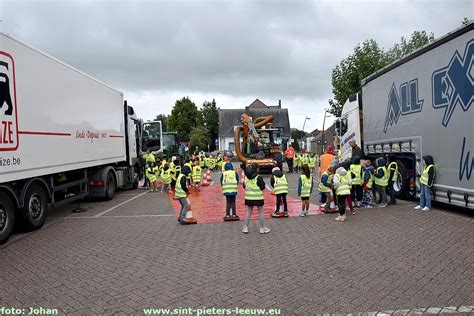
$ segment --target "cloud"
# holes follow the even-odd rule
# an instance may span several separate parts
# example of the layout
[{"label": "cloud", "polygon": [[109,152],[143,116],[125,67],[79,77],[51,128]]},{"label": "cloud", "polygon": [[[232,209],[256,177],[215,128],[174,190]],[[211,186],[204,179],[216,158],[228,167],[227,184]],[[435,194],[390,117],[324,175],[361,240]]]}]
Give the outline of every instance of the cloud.
[{"label": "cloud", "polygon": [[158,114],[170,109],[176,99],[185,95],[208,98],[222,99],[221,107],[248,106],[256,97],[274,104],[280,99],[290,107],[291,124],[299,128],[308,112],[316,118],[307,122],[308,129],[321,128],[322,112],[331,96],[331,69],[352,51],[354,46],[368,38],[373,38],[388,49],[403,36],[407,37],[415,30],[425,30],[440,36],[458,27],[467,12],[472,12],[473,5],[471,1],[424,1],[247,1],[214,0],[198,1],[58,1],[32,1],[2,0],[0,14],[0,29],[7,32],[126,93],[126,98],[135,100],[145,112]]}]

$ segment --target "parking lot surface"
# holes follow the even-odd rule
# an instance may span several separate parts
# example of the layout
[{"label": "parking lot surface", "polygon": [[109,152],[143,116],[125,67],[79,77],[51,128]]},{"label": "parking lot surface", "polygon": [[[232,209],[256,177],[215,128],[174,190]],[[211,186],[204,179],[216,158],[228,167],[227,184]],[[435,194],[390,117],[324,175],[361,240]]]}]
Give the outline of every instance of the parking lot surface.
[{"label": "parking lot surface", "polygon": [[[278,308],[282,315],[313,315],[319,313],[361,313],[365,312],[408,313],[469,313],[474,307],[474,238],[472,217],[440,208],[427,212],[413,210],[414,202],[402,201],[397,205],[384,208],[360,209],[344,223],[334,222],[334,214],[266,220],[272,232],[264,235],[258,234],[258,221],[252,221],[249,235],[241,234],[242,222],[216,222],[186,226],[178,225],[170,199],[164,194],[137,189],[133,191],[122,191],[111,201],[83,202],[50,211],[48,221],[42,229],[28,234],[16,233],[8,243],[0,247],[0,306],[26,309],[36,307],[56,309],[59,314],[77,315],[108,314],[143,314],[145,308]],[[296,174],[289,174],[290,194],[296,198]],[[218,174],[213,174],[213,186],[217,186]],[[314,192],[311,203],[317,204],[317,198]]]}]

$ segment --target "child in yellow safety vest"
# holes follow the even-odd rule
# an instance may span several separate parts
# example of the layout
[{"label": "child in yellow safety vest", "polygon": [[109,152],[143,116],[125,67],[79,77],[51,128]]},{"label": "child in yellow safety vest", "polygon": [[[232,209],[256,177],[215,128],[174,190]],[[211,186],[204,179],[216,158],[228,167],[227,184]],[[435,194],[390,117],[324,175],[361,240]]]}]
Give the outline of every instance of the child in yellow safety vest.
[{"label": "child in yellow safety vest", "polygon": [[150,162],[148,167],[146,169],[146,176],[150,184],[150,192],[155,191],[157,191],[158,167],[157,167],[155,162]]},{"label": "child in yellow safety vest", "polygon": [[[270,183],[276,196],[276,209],[272,216],[273,217],[288,217],[288,207],[287,203],[288,185],[288,181],[285,174],[277,167],[272,169],[272,177]],[[282,214],[280,211],[280,204],[283,203],[284,210]]]},{"label": "child in yellow safety vest", "polygon": [[333,180],[334,186],[336,190],[336,194],[338,202],[339,214],[335,219],[336,221],[340,221],[342,222],[346,220],[346,213],[345,215],[346,210],[345,205],[347,201],[352,212],[353,210],[351,196],[351,183],[352,181],[350,173],[348,173],[344,167],[339,167],[336,171]]},{"label": "child in yellow safety vest", "polygon": [[355,201],[356,206],[359,207],[361,206],[363,190],[362,191],[363,171],[360,158],[360,157],[357,156],[353,158],[352,163],[350,166],[350,170],[352,178],[351,197],[351,198],[354,204]]},{"label": "child in yellow safety vest", "polygon": [[245,189],[245,204],[247,207],[247,212],[244,226],[242,230],[243,234],[247,234],[251,215],[254,207],[257,207],[259,214],[260,230],[260,234],[265,234],[270,232],[270,229],[265,226],[264,211],[263,207],[264,205],[264,197],[262,192],[265,188],[265,183],[262,177],[258,175],[259,168],[257,164],[252,164],[251,166],[247,167],[245,180],[243,185]]},{"label": "child in yellow safety vest", "polygon": [[431,208],[431,188],[434,182],[435,174],[435,169],[433,157],[430,155],[422,156],[424,164],[423,172],[420,179],[420,204],[415,207],[416,211],[420,209],[424,211],[429,211]]},{"label": "child in yellow safety vest", "polygon": [[236,213],[236,198],[238,191],[239,177],[238,173],[233,170],[233,166],[231,162],[226,162],[224,165],[224,169],[225,169],[221,175],[220,181],[222,188],[222,192],[226,199],[226,214],[224,218],[225,221],[234,220],[239,220],[239,216]]},{"label": "child in yellow safety vest", "polygon": [[162,195],[165,189],[167,193],[168,192],[169,192],[172,179],[171,170],[168,164],[165,160],[165,164],[162,167],[160,174],[163,184],[161,188],[161,193]]},{"label": "child in yellow safety vest", "polygon": [[331,199],[332,199],[332,182],[334,174],[335,166],[330,166],[327,170],[323,172],[318,188],[318,189],[320,193],[320,212],[324,213],[325,211],[326,213],[326,208],[329,208]]},{"label": "child in yellow safety vest", "polygon": [[366,208],[371,208],[374,206],[373,203],[374,198],[373,191],[374,186],[375,188],[374,181],[374,169],[370,164],[370,160],[366,160],[362,162],[363,170],[363,180],[362,187],[363,191],[362,202],[362,206]]},{"label": "child in yellow safety vest", "polygon": [[300,215],[301,216],[303,217],[309,215],[309,198],[312,192],[313,188],[313,178],[309,169],[308,165],[303,165],[302,168],[302,172],[303,174],[299,176],[298,183],[298,196],[300,196],[302,201],[302,209]]},{"label": "child in yellow safety vest", "polygon": [[192,178],[194,185],[195,190],[198,191],[200,190],[201,174],[202,171],[199,163],[199,159],[195,159],[194,161],[194,165],[192,171]]},{"label": "child in yellow safety vest", "polygon": [[316,155],[314,155],[309,157],[308,163],[311,173],[313,173],[315,169],[317,161],[317,159]]},{"label": "child in yellow safety vest", "polygon": [[375,179],[375,183],[377,187],[377,191],[379,195],[379,197],[377,203],[380,207],[384,207],[388,204],[387,199],[387,195],[386,191],[388,184],[389,173],[388,172],[386,166],[386,160],[383,158],[378,158],[376,161],[376,169],[374,175]]}]

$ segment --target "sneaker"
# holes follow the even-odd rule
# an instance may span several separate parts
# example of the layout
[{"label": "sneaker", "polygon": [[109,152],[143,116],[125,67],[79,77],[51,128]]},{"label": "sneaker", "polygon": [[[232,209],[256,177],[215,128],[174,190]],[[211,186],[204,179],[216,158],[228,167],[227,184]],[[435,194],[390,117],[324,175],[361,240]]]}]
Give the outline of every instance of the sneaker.
[{"label": "sneaker", "polygon": [[417,206],[413,208],[416,210],[420,210],[423,208],[419,205],[418,204]]},{"label": "sneaker", "polygon": [[300,216],[302,217],[306,216],[305,211],[301,211]]},{"label": "sneaker", "polygon": [[325,208],[326,207],[326,203],[324,203],[320,205],[321,208]]},{"label": "sneaker", "polygon": [[248,227],[247,226],[243,226],[242,233],[247,234],[248,234]]},{"label": "sneaker", "polygon": [[361,207],[361,202],[357,201],[359,202],[356,202],[356,207]]},{"label": "sneaker", "polygon": [[356,211],[354,209],[351,213],[352,215],[356,215]]},{"label": "sneaker", "polygon": [[346,219],[346,214],[342,215],[339,221],[344,222]]},{"label": "sneaker", "polygon": [[266,227],[262,227],[264,228],[260,228],[260,234],[266,234],[270,232],[270,229]]},{"label": "sneaker", "polygon": [[284,211],[284,217],[288,217],[289,216],[288,211]]},{"label": "sneaker", "polygon": [[426,206],[421,210],[424,211],[430,211],[430,208]]},{"label": "sneaker", "polygon": [[340,221],[342,217],[341,215],[337,216],[335,219],[336,221]]}]

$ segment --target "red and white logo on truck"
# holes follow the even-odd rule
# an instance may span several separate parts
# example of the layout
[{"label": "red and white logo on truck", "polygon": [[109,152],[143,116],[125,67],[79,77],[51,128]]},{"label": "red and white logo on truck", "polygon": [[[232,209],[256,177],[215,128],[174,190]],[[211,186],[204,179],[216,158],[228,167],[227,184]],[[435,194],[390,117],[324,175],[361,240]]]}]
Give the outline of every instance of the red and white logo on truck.
[{"label": "red and white logo on truck", "polygon": [[18,137],[17,110],[16,97],[15,71],[14,64],[14,59],[10,54],[0,50],[0,151],[15,151],[19,146]]}]

